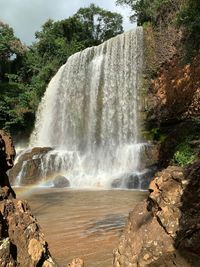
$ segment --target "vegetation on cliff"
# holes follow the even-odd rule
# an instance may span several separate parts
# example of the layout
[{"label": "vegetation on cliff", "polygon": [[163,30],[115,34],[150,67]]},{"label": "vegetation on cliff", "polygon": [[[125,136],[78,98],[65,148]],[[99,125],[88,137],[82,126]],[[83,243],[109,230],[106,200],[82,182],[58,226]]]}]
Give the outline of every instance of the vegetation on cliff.
[{"label": "vegetation on cliff", "polygon": [[200,154],[199,140],[200,102],[200,67],[199,49],[200,43],[200,8],[197,0],[141,0],[137,1],[133,0],[117,0],[118,4],[128,5],[132,10],[131,20],[137,19],[139,25],[143,25],[144,29],[144,52],[145,56],[144,60],[145,66],[143,80],[143,98],[145,98],[144,113],[146,130],[144,134],[147,138],[160,143],[160,165],[165,166],[171,163],[183,166],[192,162],[198,158]]}]

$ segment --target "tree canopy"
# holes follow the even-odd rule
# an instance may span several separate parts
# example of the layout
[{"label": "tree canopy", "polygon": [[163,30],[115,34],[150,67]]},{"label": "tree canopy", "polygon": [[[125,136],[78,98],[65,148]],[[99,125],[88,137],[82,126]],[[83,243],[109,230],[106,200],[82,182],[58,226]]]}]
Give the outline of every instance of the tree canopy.
[{"label": "tree canopy", "polygon": [[35,114],[38,105],[49,81],[59,68],[63,64],[67,61],[68,57],[77,52],[91,46],[97,45],[123,32],[122,23],[122,15],[108,11],[92,4],[89,7],[81,8],[72,16],[66,19],[59,21],[48,20],[42,26],[41,30],[35,33],[36,40],[31,46],[27,47],[14,35],[14,30],[8,25],[0,21],[0,88],[1,92],[0,99],[0,127],[15,133],[21,130],[30,131],[33,126]]},{"label": "tree canopy", "polygon": [[179,10],[181,4],[182,5],[186,0],[150,0],[152,1],[146,0],[116,0],[117,5],[128,5],[131,9],[133,12],[130,18],[133,21],[137,21],[138,25],[142,25],[147,22],[151,22],[153,25],[158,26],[161,22],[165,21],[163,22],[169,23],[169,21],[166,21],[166,17],[172,12]]},{"label": "tree canopy", "polygon": [[200,43],[200,7],[199,0],[137,0],[116,0],[117,5],[125,5],[129,6],[132,11],[132,14],[130,18],[133,21],[137,21],[138,25],[143,25],[149,23],[154,27],[158,29],[160,26],[162,29],[162,26],[167,27],[171,24],[175,27],[181,28],[184,34],[183,44],[185,48],[185,53],[188,58],[193,55],[195,51],[199,49]]},{"label": "tree canopy", "polygon": [[181,10],[178,17],[178,26],[180,27],[184,27],[186,31],[187,39],[187,45],[188,49],[192,50],[195,49],[199,49],[200,43],[200,5],[198,0],[189,0],[187,1],[186,1]]}]

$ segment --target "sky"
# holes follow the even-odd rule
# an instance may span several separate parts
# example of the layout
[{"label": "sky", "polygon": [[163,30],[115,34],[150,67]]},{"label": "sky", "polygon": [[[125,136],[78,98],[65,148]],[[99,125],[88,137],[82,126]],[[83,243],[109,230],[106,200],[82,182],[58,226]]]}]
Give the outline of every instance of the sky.
[{"label": "sky", "polygon": [[80,7],[88,7],[92,3],[93,3],[104,9],[120,13],[124,18],[124,22],[123,26],[125,31],[129,30],[135,26],[130,23],[128,18],[130,14],[130,10],[128,8],[115,5],[115,0],[50,0],[0,0],[0,20],[10,25],[14,30],[15,34],[20,40],[28,45],[34,41],[34,36],[35,32],[40,30],[42,25],[49,19],[58,20],[65,19],[75,14]]}]

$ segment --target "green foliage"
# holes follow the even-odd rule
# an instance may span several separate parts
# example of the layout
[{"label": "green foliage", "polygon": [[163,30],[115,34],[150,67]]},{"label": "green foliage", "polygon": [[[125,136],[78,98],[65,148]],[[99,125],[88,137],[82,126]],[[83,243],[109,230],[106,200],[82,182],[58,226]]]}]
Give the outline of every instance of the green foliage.
[{"label": "green foliage", "polygon": [[92,4],[87,8],[82,8],[73,16],[76,18],[82,23],[85,30],[86,35],[90,37],[90,42],[93,41],[93,44],[96,45],[107,40],[112,37],[123,32],[122,23],[122,17],[121,15],[117,13],[113,13],[105,10]]},{"label": "green foliage", "polygon": [[137,21],[138,25],[142,25],[145,23],[150,22],[154,25],[158,26],[161,22],[165,21],[166,18],[169,13],[178,10],[181,2],[185,0],[150,0],[152,1],[146,0],[117,0],[116,3],[120,5],[127,5],[132,9],[133,13],[130,17],[131,21]]},{"label": "green foliage", "polygon": [[107,11],[92,4],[87,8],[82,8],[73,16],[67,19],[55,22],[53,20],[49,20],[42,26],[42,30],[40,32],[36,32],[36,41],[30,48],[23,60],[24,69],[20,75],[23,75],[27,81],[31,90],[35,91],[38,97],[38,103],[41,98],[45,90],[48,83],[52,77],[57,71],[60,66],[65,63],[69,56],[90,46],[97,45],[122,32],[122,16],[118,14]]},{"label": "green foliage", "polygon": [[180,166],[182,166],[182,167],[193,162],[194,161],[196,157],[195,158],[194,150],[190,147],[188,143],[182,143],[178,145],[174,154],[174,162]]},{"label": "green foliage", "polygon": [[20,88],[18,84],[16,83],[11,83],[13,82],[9,83],[0,84],[1,95],[0,100],[0,128],[3,128],[7,130],[11,130],[13,128],[18,127],[18,130],[23,130],[23,129],[28,127],[27,125],[29,121],[29,120],[25,119],[27,118],[29,114],[32,119],[34,118],[31,107],[31,103],[30,101],[31,97],[28,92],[27,92],[23,90],[25,88]]},{"label": "green foliage", "polygon": [[197,49],[199,49],[200,43],[200,5],[198,0],[187,0],[185,4],[182,8],[178,16],[177,23],[179,27],[184,27],[186,31],[186,41],[185,43],[187,51],[188,56],[192,55],[193,51]]},{"label": "green foliage", "polygon": [[18,55],[22,55],[24,52],[25,48],[22,44],[19,39],[14,36],[14,32],[13,29],[6,24],[1,21],[0,22],[0,60],[3,61],[9,60],[13,54]]},{"label": "green foliage", "polygon": [[79,9],[75,15],[66,19],[59,21],[48,20],[42,27],[41,31],[36,32],[36,41],[28,48],[22,45],[19,39],[15,37],[13,29],[0,21],[0,88],[1,92],[0,99],[0,127],[5,129],[14,133],[20,130],[29,130],[33,126],[36,109],[52,76],[56,73],[60,66],[66,62],[69,56],[90,46],[97,45],[122,32],[122,16],[118,14],[107,11],[92,4],[88,7]]},{"label": "green foliage", "polygon": [[154,127],[147,131],[148,130],[143,130],[142,133],[142,135],[145,140],[158,141],[162,143],[164,142],[167,137],[167,135],[161,131],[161,129],[157,127]]}]

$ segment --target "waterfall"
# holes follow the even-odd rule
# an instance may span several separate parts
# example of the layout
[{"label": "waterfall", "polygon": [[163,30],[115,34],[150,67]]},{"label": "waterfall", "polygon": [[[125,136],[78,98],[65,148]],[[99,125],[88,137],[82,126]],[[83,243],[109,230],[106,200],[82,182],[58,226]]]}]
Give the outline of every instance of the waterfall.
[{"label": "waterfall", "polygon": [[[105,42],[99,46],[88,48],[71,56],[52,79],[39,106],[36,117],[35,128],[30,138],[30,147],[51,147],[55,149],[48,153],[54,153],[54,165],[56,172],[61,172],[69,180],[72,187],[98,187],[109,188],[112,182],[131,173],[138,172],[139,162],[139,156],[142,146],[139,142],[139,124],[138,120],[139,94],[140,81],[142,73],[143,43],[143,31],[142,26],[117,36]],[[41,166],[49,166],[50,156],[47,154]],[[62,157],[64,160],[55,159]],[[70,164],[65,163],[70,160]],[[59,166],[55,163],[59,162]]]}]

